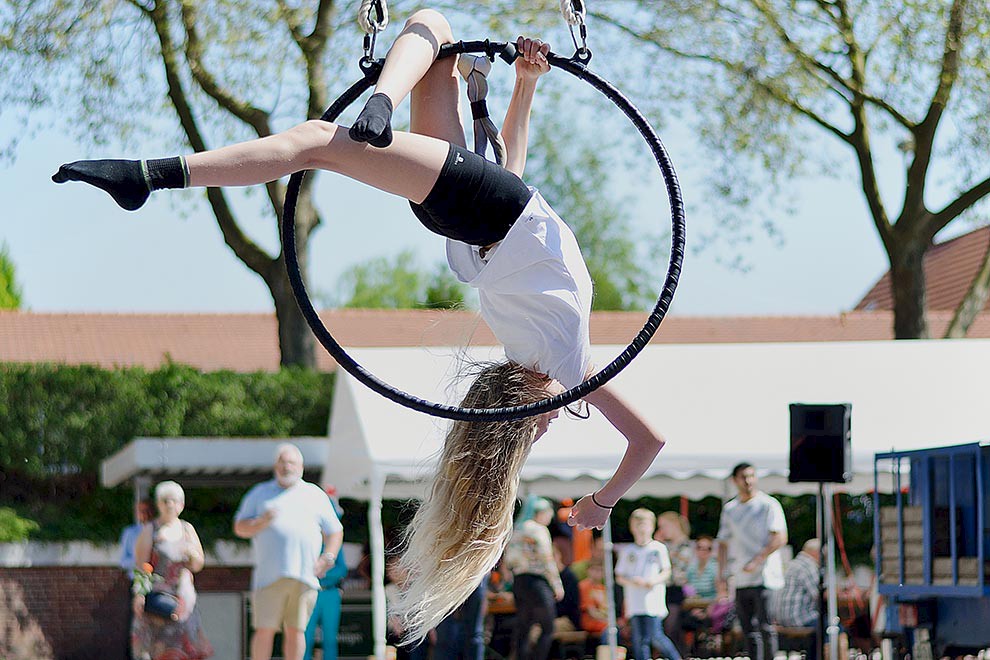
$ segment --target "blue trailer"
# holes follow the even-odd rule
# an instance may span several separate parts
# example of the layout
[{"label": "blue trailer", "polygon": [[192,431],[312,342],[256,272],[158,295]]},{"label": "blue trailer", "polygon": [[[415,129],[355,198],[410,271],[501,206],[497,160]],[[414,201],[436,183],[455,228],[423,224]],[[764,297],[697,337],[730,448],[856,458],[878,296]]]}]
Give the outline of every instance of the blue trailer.
[{"label": "blue trailer", "polygon": [[[990,444],[975,443],[948,447],[880,453],[875,455],[874,530],[878,590],[885,601],[886,620],[884,636],[901,642],[900,646],[918,660],[973,652],[990,647],[990,565],[988,559],[990,496]],[[878,483],[883,473],[891,474],[894,486],[894,503],[882,507]]]}]

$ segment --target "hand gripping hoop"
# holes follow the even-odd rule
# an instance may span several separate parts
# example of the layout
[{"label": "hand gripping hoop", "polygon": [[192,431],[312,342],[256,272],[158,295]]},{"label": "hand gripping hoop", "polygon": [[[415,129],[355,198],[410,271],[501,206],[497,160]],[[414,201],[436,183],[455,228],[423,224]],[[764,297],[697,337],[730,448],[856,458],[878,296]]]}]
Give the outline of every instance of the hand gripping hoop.
[{"label": "hand gripping hoop", "polygon": [[[285,200],[281,234],[287,272],[298,305],[315,336],[338,364],[359,381],[384,397],[411,409],[438,417],[465,421],[492,422],[538,415],[573,403],[611,380],[639,354],[655,333],[669,308],[679,279],[685,246],[685,218],[681,192],[672,163],[659,137],[637,108],[616,87],[586,68],[591,52],[584,49],[568,60],[552,53],[547,56],[552,68],[561,69],[590,84],[616,105],[629,119],[647,143],[658,164],[665,183],[671,214],[672,227],[670,259],[664,283],[657,302],[644,326],[628,346],[611,362],[585,382],[556,396],[530,404],[505,408],[471,409],[431,402],[397,389],[370,373],[348,355],[323,324],[309,298],[299,267],[296,247],[294,218],[299,191],[306,172],[297,172],[290,177]],[[365,77],[351,85],[327,110],[320,119],[332,122],[367,89],[374,85],[381,70],[381,62],[366,58],[360,62]],[[516,57],[515,44],[485,40],[447,44],[440,48],[439,58],[462,53],[486,53],[490,58],[497,54],[510,64]]]}]

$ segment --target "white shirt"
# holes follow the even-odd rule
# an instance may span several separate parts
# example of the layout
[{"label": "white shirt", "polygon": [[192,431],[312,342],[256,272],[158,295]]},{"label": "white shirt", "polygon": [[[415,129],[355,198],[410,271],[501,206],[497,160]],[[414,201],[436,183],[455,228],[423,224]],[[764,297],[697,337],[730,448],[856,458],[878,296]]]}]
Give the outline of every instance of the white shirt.
[{"label": "white shirt", "polygon": [[[654,539],[645,545],[628,544],[620,550],[615,568],[615,575],[627,578],[635,577],[653,579],[671,567],[668,551],[664,544]],[[625,616],[644,615],[665,618],[668,613],[665,601],[665,585],[657,584],[649,588],[623,585]]]},{"label": "white shirt", "polygon": [[270,509],[276,512],[272,522],[251,539],[256,564],[252,576],[252,589],[259,590],[285,577],[296,579],[315,589],[321,588],[314,572],[314,567],[322,549],[323,534],[333,534],[342,531],[342,526],[327,494],[314,484],[300,480],[288,488],[282,488],[275,479],[255,485],[244,497],[235,515],[235,522],[258,517]]},{"label": "white shirt", "polygon": [[759,490],[749,501],[743,503],[737,497],[728,502],[722,509],[718,535],[719,542],[728,542],[729,558],[729,574],[734,577],[736,588],[763,586],[769,589],[780,589],[784,584],[781,555],[777,550],[769,556],[760,568],[750,573],[743,572],[743,567],[762,551],[769,541],[770,534],[786,532],[786,521],[779,501]]},{"label": "white shirt", "polygon": [[590,364],[589,322],[593,288],[590,276],[573,233],[535,189],[533,196],[505,237],[483,260],[479,255],[478,247],[448,239],[446,252],[449,265],[460,281],[478,289],[482,316],[504,348],[509,360],[554,378],[569,389],[583,382]]}]

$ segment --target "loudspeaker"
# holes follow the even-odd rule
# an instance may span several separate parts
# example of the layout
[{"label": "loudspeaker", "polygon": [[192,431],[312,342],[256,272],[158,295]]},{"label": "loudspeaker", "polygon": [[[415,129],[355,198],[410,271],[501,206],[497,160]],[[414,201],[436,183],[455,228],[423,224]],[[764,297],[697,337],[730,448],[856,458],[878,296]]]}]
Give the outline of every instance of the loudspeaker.
[{"label": "loudspeaker", "polygon": [[789,482],[827,482],[846,483],[852,480],[851,451],[851,404],[790,404],[791,435],[790,440]]}]

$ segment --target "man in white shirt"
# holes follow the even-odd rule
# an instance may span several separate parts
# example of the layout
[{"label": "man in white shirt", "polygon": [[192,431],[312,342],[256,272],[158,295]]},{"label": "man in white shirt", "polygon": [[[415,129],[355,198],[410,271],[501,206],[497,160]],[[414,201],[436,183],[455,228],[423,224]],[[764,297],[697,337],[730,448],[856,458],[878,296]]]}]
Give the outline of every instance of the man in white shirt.
[{"label": "man in white shirt", "polygon": [[770,620],[770,599],[773,591],[782,588],[784,583],[781,557],[777,551],[787,542],[786,522],[780,502],[756,488],[758,481],[754,467],[748,463],[740,463],[732,470],[732,478],[739,495],[724,505],[721,515],[718,536],[719,583],[724,585],[729,576],[733,576],[736,593],[736,608],[743,631],[746,635],[749,657],[753,660],[773,660],[777,650],[777,634]]},{"label": "man in white shirt", "polygon": [[238,537],[251,539],[255,562],[252,578],[252,622],[255,629],[251,644],[251,659],[266,660],[271,658],[274,636],[278,630],[283,630],[283,655],[286,660],[301,660],[306,649],[304,633],[315,605],[320,584],[318,580],[335,564],[343,539],[342,526],[327,494],[316,485],[302,480],[303,458],[299,449],[291,444],[281,444],[276,451],[274,479],[255,485],[243,498],[234,519],[234,531]]}]

